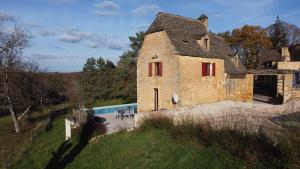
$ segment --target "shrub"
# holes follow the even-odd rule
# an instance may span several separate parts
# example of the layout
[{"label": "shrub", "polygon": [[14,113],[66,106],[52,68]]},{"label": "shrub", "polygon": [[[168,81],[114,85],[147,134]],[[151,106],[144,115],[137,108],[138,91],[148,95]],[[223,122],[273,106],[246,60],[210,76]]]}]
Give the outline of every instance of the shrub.
[{"label": "shrub", "polygon": [[143,119],[143,122],[140,127],[142,128],[140,129],[148,129],[152,128],[161,129],[170,129],[174,126],[173,119],[170,117],[162,115],[152,115]]},{"label": "shrub", "polygon": [[244,131],[247,129],[227,128],[213,129],[209,122],[195,122],[194,120],[187,118],[179,122],[176,122],[170,117],[162,115],[153,115],[144,119],[144,120],[141,126],[144,130],[153,128],[166,130],[174,139],[195,140],[200,144],[207,146],[214,146],[222,148],[247,161],[248,168],[254,168],[258,163],[262,163],[266,168],[295,168],[300,166],[300,134],[288,134],[277,139],[277,144],[267,136],[265,132],[261,129],[256,133],[248,131]]}]

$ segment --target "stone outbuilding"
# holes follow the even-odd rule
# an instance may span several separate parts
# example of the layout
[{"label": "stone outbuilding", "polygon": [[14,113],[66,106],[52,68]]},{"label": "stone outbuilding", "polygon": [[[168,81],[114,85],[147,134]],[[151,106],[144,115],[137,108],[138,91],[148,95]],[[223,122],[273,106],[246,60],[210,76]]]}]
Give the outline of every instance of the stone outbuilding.
[{"label": "stone outbuilding", "polygon": [[265,96],[270,100],[262,99],[267,102],[278,104],[285,103],[292,99],[300,99],[300,61],[294,58],[299,58],[295,54],[291,57],[290,53],[288,48],[285,47],[281,49],[281,53],[273,49],[262,49],[259,53],[259,61],[258,65],[257,70],[251,70],[247,72],[254,75],[254,99],[260,100],[261,95]]},{"label": "stone outbuilding", "polygon": [[233,52],[224,39],[208,31],[208,16],[202,15],[197,19],[191,19],[176,15],[165,13],[159,13],[147,31],[137,61],[137,95],[138,111],[142,112],[165,109],[171,109],[180,106],[190,106],[205,103],[217,102],[222,100],[253,101],[253,74],[246,74],[246,70],[240,60]]}]

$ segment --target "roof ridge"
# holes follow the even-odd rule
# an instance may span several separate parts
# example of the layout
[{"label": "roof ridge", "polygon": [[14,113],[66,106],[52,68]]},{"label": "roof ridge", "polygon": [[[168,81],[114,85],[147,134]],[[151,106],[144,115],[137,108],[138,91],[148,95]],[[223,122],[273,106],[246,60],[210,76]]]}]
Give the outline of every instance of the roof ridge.
[{"label": "roof ridge", "polygon": [[167,15],[175,17],[182,19],[183,19],[196,22],[198,21],[198,19],[190,18],[175,14],[164,12],[160,12],[156,15],[158,16],[163,15]]}]

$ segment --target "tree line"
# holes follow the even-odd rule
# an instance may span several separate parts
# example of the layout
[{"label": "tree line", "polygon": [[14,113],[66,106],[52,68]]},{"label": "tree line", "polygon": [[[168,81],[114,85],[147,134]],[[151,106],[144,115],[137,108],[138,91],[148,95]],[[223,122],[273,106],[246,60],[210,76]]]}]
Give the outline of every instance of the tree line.
[{"label": "tree line", "polygon": [[84,94],[84,98],[86,102],[86,105],[91,106],[95,101],[100,100],[108,100],[113,99],[120,98],[129,103],[132,102],[136,102],[136,64],[138,52],[142,44],[145,34],[144,32],[139,32],[134,36],[129,36],[130,44],[130,49],[123,53],[116,65],[111,61],[107,59],[106,60],[101,57],[97,58],[88,58],[84,66],[80,81],[80,85],[82,90]]},{"label": "tree line", "polygon": [[255,69],[259,61],[259,55],[260,50],[264,48],[268,48],[280,51],[282,47],[289,47],[291,50],[296,45],[300,43],[300,29],[296,25],[285,22],[280,20],[279,15],[273,24],[272,24],[266,28],[259,26],[244,25],[243,27],[234,29],[232,31],[228,31],[217,34],[224,38],[228,42],[230,46],[233,50],[240,58],[245,66],[249,69]]}]

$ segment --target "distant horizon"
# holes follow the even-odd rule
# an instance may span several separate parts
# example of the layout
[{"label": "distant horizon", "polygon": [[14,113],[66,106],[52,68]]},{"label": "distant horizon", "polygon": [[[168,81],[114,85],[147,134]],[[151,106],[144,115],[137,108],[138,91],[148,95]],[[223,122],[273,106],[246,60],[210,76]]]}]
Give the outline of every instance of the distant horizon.
[{"label": "distant horizon", "polygon": [[263,27],[273,24],[278,14],[283,22],[284,21],[300,26],[300,5],[294,5],[300,3],[296,0],[289,0],[285,1],[275,0],[255,0],[251,1],[227,0],[202,0],[198,1],[194,0],[183,1],[183,0],[172,2],[153,0],[130,0],[125,2],[120,0],[109,1],[105,0],[27,0],[26,2],[23,0],[2,0],[0,3],[0,19],[4,21],[4,26],[10,28],[16,24],[20,26],[32,35],[31,46],[24,51],[24,58],[38,62],[43,70],[53,73],[57,72],[62,73],[71,73],[81,72],[86,59],[90,57],[102,57],[110,60],[116,63],[123,52],[129,49],[129,36],[134,36],[136,32],[145,31],[153,21],[158,12],[165,12],[190,18],[196,18],[202,14],[206,14],[209,18],[209,30],[216,33],[227,31],[246,25],[259,25]]}]

